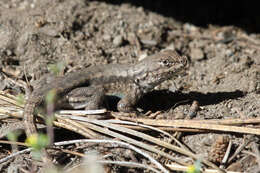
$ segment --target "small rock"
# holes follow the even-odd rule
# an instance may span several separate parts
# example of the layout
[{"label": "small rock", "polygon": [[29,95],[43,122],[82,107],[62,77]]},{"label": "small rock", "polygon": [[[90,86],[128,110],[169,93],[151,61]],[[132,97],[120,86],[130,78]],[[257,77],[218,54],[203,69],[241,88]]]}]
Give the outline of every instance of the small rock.
[{"label": "small rock", "polygon": [[103,40],[106,41],[111,41],[111,35],[107,34],[104,34],[103,36]]},{"label": "small rock", "polygon": [[196,26],[189,23],[187,23],[183,25],[183,28],[188,31],[191,32],[197,32],[198,30],[198,28]]},{"label": "small rock", "polygon": [[145,52],[141,54],[140,55],[138,59],[138,61],[140,61],[144,59],[148,56],[146,52]]},{"label": "small rock", "polygon": [[6,52],[7,56],[10,56],[14,53],[9,49],[7,49]]},{"label": "small rock", "polygon": [[61,32],[55,27],[47,26],[45,27],[43,27],[39,29],[39,31],[49,36],[54,37],[58,36]]},{"label": "small rock", "polygon": [[83,40],[84,38],[84,33],[79,31],[78,30],[75,34],[74,40],[77,41]]},{"label": "small rock", "polygon": [[198,48],[194,48],[190,50],[192,51],[191,52],[190,55],[192,60],[200,60],[204,58],[204,54],[202,50]]},{"label": "small rock", "polygon": [[229,49],[228,49],[224,52],[227,57],[230,57],[234,55],[233,51]]},{"label": "small rock", "polygon": [[139,12],[143,12],[144,11],[143,7],[138,7],[137,10]]},{"label": "small rock", "polygon": [[146,40],[142,39],[141,42],[146,45],[151,46],[156,46],[157,45],[157,41],[155,40]]},{"label": "small rock", "polygon": [[116,36],[113,40],[113,44],[118,47],[122,45],[124,40],[123,41],[123,36],[121,35]]},{"label": "small rock", "polygon": [[173,43],[169,45],[164,49],[166,49],[175,50],[175,47]]}]

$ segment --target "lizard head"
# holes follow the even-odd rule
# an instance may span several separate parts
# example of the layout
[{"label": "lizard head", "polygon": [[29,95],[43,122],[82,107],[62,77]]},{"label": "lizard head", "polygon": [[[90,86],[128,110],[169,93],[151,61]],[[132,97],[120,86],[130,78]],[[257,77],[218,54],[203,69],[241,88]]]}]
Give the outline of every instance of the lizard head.
[{"label": "lizard head", "polygon": [[181,56],[176,52],[172,50],[166,50],[164,51],[163,51],[153,55],[146,58],[142,61],[138,65],[142,72],[142,75],[138,75],[136,83],[140,86],[149,89],[151,89],[158,85],[162,82],[171,78],[177,76],[184,71],[188,63],[187,64],[188,61],[186,56]]}]

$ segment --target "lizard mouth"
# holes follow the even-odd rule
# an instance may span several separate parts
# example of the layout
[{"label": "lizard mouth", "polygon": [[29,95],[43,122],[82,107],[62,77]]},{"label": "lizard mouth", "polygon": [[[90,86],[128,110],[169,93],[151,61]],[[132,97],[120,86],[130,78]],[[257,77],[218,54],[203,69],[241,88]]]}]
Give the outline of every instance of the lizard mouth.
[{"label": "lizard mouth", "polygon": [[188,65],[187,60],[184,65],[180,65],[182,66],[178,68],[173,70],[168,73],[170,77],[171,79],[171,77],[184,76],[187,74],[186,71],[188,67]]}]

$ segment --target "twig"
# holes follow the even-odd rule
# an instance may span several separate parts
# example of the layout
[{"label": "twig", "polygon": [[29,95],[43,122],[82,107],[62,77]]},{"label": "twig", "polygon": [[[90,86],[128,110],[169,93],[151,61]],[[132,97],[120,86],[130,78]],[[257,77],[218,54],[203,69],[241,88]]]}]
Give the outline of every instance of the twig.
[{"label": "twig", "polygon": [[[209,131],[205,129],[193,129],[183,128],[167,127],[156,127],[159,129],[164,131],[173,132],[187,132],[200,133],[204,133]],[[123,125],[124,124],[120,125],[120,126],[131,129],[141,131],[148,131],[149,129],[139,126]]]},{"label": "twig", "polygon": [[189,151],[189,149],[175,138],[175,137],[168,133],[156,127],[151,126],[147,125],[140,124],[132,122],[119,120],[104,120],[104,122],[112,123],[123,124],[133,125],[146,128],[159,132],[167,136],[171,139],[173,140],[182,148]]},{"label": "twig", "polygon": [[8,160],[18,155],[26,153],[31,151],[32,149],[31,148],[27,148],[27,149],[22,150],[11,154],[8,156],[4,158],[0,159],[0,164],[7,161]]},{"label": "twig", "polygon": [[[91,120],[88,119],[83,117],[79,117],[67,116],[69,118],[75,119],[87,122],[96,124],[100,126],[104,126],[111,129],[126,133],[139,137],[142,139],[148,140],[148,141],[164,147],[172,150],[185,155],[188,156],[189,156],[197,160],[201,159],[200,158],[194,154],[189,151],[185,150],[181,148],[170,144],[153,137],[150,136],[133,130],[124,128],[116,125],[106,123],[101,121]],[[214,164],[204,159],[205,160],[201,161],[207,165],[219,170],[220,172],[224,172]],[[149,148],[144,148],[154,152],[152,147],[150,146],[146,146]],[[124,140],[125,136],[120,135],[120,139]],[[145,145],[144,143],[140,143],[141,147]],[[113,131],[109,131],[109,133],[105,133],[111,135],[111,132]],[[128,142],[131,142],[132,144],[132,141],[128,139],[127,143]],[[164,154],[163,152],[162,154]],[[176,160],[175,158],[174,160]],[[179,160],[178,162],[180,162]]]},{"label": "twig", "polygon": [[15,145],[26,146],[27,148],[27,145],[25,143],[21,142],[14,141],[0,140],[0,143],[6,144]]},{"label": "twig", "polygon": [[[111,112],[111,115],[116,118],[118,119],[131,121],[135,122],[139,122],[147,124],[146,120],[147,120],[157,126],[167,126],[167,124],[169,124],[168,126],[177,126],[178,124],[182,124],[184,125],[196,123],[205,124],[209,124],[228,125],[234,125],[253,124],[259,124],[260,122],[260,118],[239,119],[228,119],[218,120],[220,119],[214,120],[215,119],[211,120],[156,120],[148,119],[136,118],[132,118],[125,113]],[[173,123],[176,122],[176,125]],[[157,122],[159,123],[156,123]]]},{"label": "twig", "polygon": [[[96,162],[102,164],[113,164],[121,166],[125,166],[135,168],[142,168],[152,171],[156,173],[160,173],[161,172],[151,167],[147,166],[146,165],[133,162],[119,161],[102,160],[97,160]],[[87,164],[82,163],[84,164],[80,164],[73,167],[65,171],[65,172],[70,173],[68,172],[73,172],[73,170],[80,166],[90,166]],[[168,172],[166,173],[170,172],[166,170]]]},{"label": "twig", "polygon": [[[157,171],[157,170],[149,166],[146,166],[146,165],[133,162],[119,161],[113,161],[101,160],[96,162],[99,162],[97,163],[108,164],[113,164],[123,166],[131,167],[140,168],[144,168],[151,171],[158,173],[160,173],[161,171]],[[162,172],[166,173],[170,172],[165,169],[165,171],[163,171]]]},{"label": "twig", "polygon": [[5,103],[19,108],[23,108],[24,107],[20,105],[17,101],[17,97],[14,96],[10,94],[4,93],[2,90],[0,93],[0,100],[4,101],[2,102],[7,102]]},{"label": "twig", "polygon": [[[215,124],[211,124],[213,123],[213,121],[207,120],[199,120],[201,121],[193,120],[158,120],[144,119],[136,118],[136,119],[125,117],[117,117],[120,119],[125,119],[136,122],[142,123],[147,125],[158,126],[172,126],[176,127],[193,128],[204,129],[218,131],[233,132],[240,133],[244,133],[251,134],[260,135],[260,129],[253,128],[247,127],[241,127],[225,125],[219,125],[221,121],[215,121]],[[260,121],[260,118],[254,118],[259,121]]]},{"label": "twig", "polygon": [[[68,145],[78,143],[84,143],[88,142],[97,143],[112,143],[120,145],[131,149],[136,152],[145,157],[158,167],[161,171],[166,172],[168,172],[163,166],[149,155],[147,153],[143,152],[139,149],[131,145],[124,142],[112,140],[95,140],[87,139],[83,139],[81,140],[75,140],[59,142],[54,143],[54,146]],[[32,151],[31,150],[31,148],[27,148],[29,149],[21,150],[23,151],[16,152],[0,160],[0,163],[2,163],[20,154],[21,154]],[[67,150],[61,149],[62,151],[67,153],[72,154],[83,157],[84,156],[86,155],[79,153]],[[23,143],[14,142],[8,141],[4,141],[0,140],[1,143],[13,144],[22,145],[26,145]]]},{"label": "twig", "polygon": [[107,123],[107,121],[103,121],[89,120],[85,118],[81,117],[77,117],[69,116],[70,118],[88,122],[97,124],[98,125],[104,126],[108,128],[109,128],[133,135],[141,138],[142,139],[148,140],[149,142],[156,143],[156,144],[167,148],[183,154],[185,155],[192,156],[188,154],[192,154],[191,152],[184,150],[178,147],[174,146],[170,144],[157,139],[157,138],[152,137],[143,133],[140,133],[140,132],[125,128],[116,125],[110,124],[112,123]]},{"label": "twig", "polygon": [[[66,120],[58,118],[59,123],[57,123],[57,124],[61,123],[59,124],[66,125],[64,126],[68,128],[66,129],[72,130],[80,134],[81,134],[87,138],[99,138],[100,135],[95,132],[92,130],[81,124],[71,120],[66,119]],[[71,129],[67,127],[71,127],[73,129]],[[56,124],[56,122],[53,123]]]},{"label": "twig", "polygon": [[77,156],[82,157],[86,156],[85,155],[84,153],[80,153],[78,152],[65,149],[61,148],[52,148],[50,149],[59,150],[65,153]]},{"label": "twig", "polygon": [[227,163],[229,163],[227,164],[231,163],[232,160],[246,147],[244,146],[247,146],[249,142],[250,142],[252,141],[248,139],[244,139],[242,144],[237,148],[233,155],[229,158]]},{"label": "twig", "polygon": [[105,109],[100,109],[96,110],[61,110],[56,112],[59,114],[68,114],[73,115],[71,114],[75,115],[79,115],[83,116],[84,115],[89,115],[102,114],[107,112],[107,110]]},{"label": "twig", "polygon": [[149,155],[147,153],[143,152],[139,149],[135,147],[132,145],[128,144],[124,142],[112,140],[95,140],[87,139],[84,139],[80,140],[76,140],[60,142],[55,143],[54,145],[58,146],[63,145],[67,145],[77,143],[89,142],[90,144],[90,142],[97,143],[112,143],[117,144],[123,146],[127,148],[129,148],[136,152],[145,157],[153,163],[160,169],[165,172],[168,172],[163,166]]},{"label": "twig", "polygon": [[224,157],[223,158],[221,163],[224,164],[227,162],[229,154],[230,154],[232,143],[232,142],[230,139],[228,146]]},{"label": "twig", "polygon": [[[171,155],[161,151],[161,150],[156,149],[155,147],[141,142],[128,137],[115,132],[110,130],[107,128],[101,127],[90,123],[84,122],[84,125],[91,129],[107,135],[114,136],[112,137],[118,138],[122,140],[140,147],[152,152],[156,153],[165,157],[180,164],[182,164],[186,165],[187,164],[182,161],[183,160],[179,160],[171,156]],[[64,120],[66,120],[65,118]]]}]

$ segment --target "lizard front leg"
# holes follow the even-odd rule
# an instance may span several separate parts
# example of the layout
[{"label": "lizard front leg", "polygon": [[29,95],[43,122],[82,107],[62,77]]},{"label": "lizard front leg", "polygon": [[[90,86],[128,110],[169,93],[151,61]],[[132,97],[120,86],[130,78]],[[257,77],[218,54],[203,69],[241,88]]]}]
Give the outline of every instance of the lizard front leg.
[{"label": "lizard front leg", "polygon": [[[66,98],[70,104],[68,105],[74,109],[80,109],[84,108],[87,110],[91,110],[100,108],[103,104],[104,103],[105,95],[104,88],[101,86],[91,86],[87,87],[83,87],[77,88],[73,90],[66,95]],[[126,91],[125,92],[124,97],[118,102],[117,107],[118,111],[127,113],[136,111],[135,106],[144,93],[142,89],[138,86],[134,84],[131,84],[128,88],[130,89]]]},{"label": "lizard front leg", "polygon": [[134,84],[131,85],[131,90],[127,91],[126,92],[125,96],[118,102],[117,107],[118,111],[127,113],[131,112],[135,112],[136,111],[135,107],[140,98],[142,98],[144,94],[143,89],[138,86]]}]

